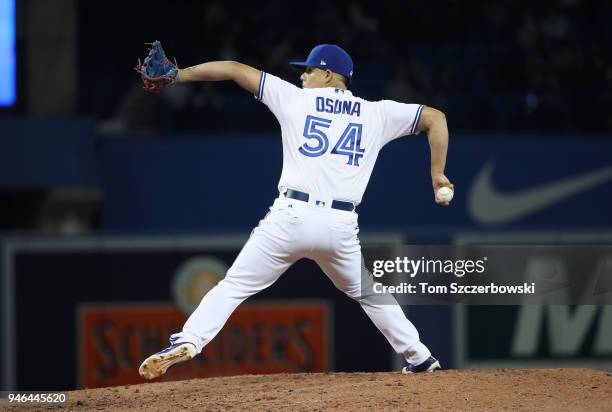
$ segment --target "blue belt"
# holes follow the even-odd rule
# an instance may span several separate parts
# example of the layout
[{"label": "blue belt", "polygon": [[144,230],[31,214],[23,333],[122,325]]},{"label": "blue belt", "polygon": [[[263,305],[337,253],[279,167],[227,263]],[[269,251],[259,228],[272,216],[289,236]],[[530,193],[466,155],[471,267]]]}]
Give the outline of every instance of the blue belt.
[{"label": "blue belt", "polygon": [[[295,190],[289,189],[285,192],[285,197],[306,202],[310,201],[309,200],[310,194]],[[332,200],[331,208],[339,210],[348,211],[353,211],[355,208],[353,203],[344,201]]]}]

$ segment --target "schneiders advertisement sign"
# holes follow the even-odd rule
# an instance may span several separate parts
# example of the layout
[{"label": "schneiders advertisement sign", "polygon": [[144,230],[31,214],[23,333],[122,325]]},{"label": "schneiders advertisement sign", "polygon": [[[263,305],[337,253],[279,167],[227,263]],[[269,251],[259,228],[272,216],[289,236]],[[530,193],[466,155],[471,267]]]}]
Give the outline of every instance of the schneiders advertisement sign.
[{"label": "schneiders advertisement sign", "polygon": [[[211,238],[170,237],[166,238],[135,238],[19,239],[3,242],[4,280],[2,362],[6,365],[2,383],[9,388],[68,390],[83,386],[92,387],[139,383],[138,366],[148,356],[168,346],[170,335],[180,330],[205,293],[222,279],[246,240],[241,237],[217,237]],[[201,356],[170,370],[166,379],[227,375],[290,372],[319,372],[331,370],[337,365],[356,365],[351,355],[335,348],[335,330],[341,330],[344,341],[360,341],[377,355],[364,361],[384,369],[391,362],[387,345],[380,345],[380,334],[374,329],[361,330],[369,321],[366,317],[354,318],[349,310],[333,313],[336,302],[342,301],[345,309],[345,297],[330,286],[327,279],[314,262],[303,261],[297,263],[271,288],[240,305],[223,329],[206,347]],[[399,244],[397,238],[384,235],[379,242],[388,248]],[[34,335],[54,337],[45,341],[45,351],[40,351]],[[56,372],[52,375],[36,373],[42,363]],[[295,279],[309,279],[296,291]],[[26,310],[43,304],[45,311]],[[359,306],[352,306],[355,312],[361,313]],[[338,328],[330,327],[335,318]]]},{"label": "schneiders advertisement sign", "polygon": [[[233,314],[218,336],[195,359],[172,368],[161,379],[172,380],[242,374],[262,374],[286,372],[322,372],[328,370],[330,359],[329,313],[324,303],[291,303],[263,303],[241,305]],[[79,374],[80,386],[89,388],[142,383],[137,367],[144,358],[168,345],[168,336],[181,328],[187,316],[173,305],[140,304],[116,304],[84,305],[79,312]]]}]

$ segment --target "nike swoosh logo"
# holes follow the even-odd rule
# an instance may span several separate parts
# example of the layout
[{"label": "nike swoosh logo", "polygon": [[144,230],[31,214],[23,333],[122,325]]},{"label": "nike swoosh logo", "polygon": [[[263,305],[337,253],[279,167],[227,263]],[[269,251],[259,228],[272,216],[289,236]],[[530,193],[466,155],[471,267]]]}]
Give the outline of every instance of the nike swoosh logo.
[{"label": "nike swoosh logo", "polygon": [[514,221],[559,202],[567,198],[578,194],[612,179],[612,167],[606,167],[601,169],[543,184],[518,191],[506,193],[497,192],[492,183],[492,178],[494,163],[490,160],[483,168],[476,178],[468,196],[468,211],[477,222],[485,224],[500,224]]}]

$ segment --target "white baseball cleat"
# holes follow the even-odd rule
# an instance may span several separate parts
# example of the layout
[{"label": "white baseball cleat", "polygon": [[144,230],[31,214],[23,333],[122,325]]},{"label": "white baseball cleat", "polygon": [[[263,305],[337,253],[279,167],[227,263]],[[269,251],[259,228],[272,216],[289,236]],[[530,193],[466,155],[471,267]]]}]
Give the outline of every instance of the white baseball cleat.
[{"label": "white baseball cleat", "polygon": [[169,367],[175,364],[192,359],[197,354],[195,345],[189,343],[176,343],[165,349],[148,357],[141,365],[139,369],[140,376],[146,379],[152,379],[163,375]]},{"label": "white baseball cleat", "polygon": [[436,370],[441,369],[441,366],[438,360],[431,355],[427,360],[418,365],[409,365],[401,370],[403,374],[408,374],[424,372],[432,372]]}]

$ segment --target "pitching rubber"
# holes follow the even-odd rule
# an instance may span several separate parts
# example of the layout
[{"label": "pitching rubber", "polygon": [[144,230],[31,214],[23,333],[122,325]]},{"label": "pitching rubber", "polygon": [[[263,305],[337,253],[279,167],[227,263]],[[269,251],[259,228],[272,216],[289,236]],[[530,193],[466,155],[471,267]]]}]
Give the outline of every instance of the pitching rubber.
[{"label": "pitching rubber", "polygon": [[157,353],[150,356],[140,365],[139,372],[140,376],[146,379],[151,379],[156,378],[164,374],[171,365],[192,359],[196,354],[196,348],[191,344],[185,343],[187,344],[180,345],[165,353]]}]

